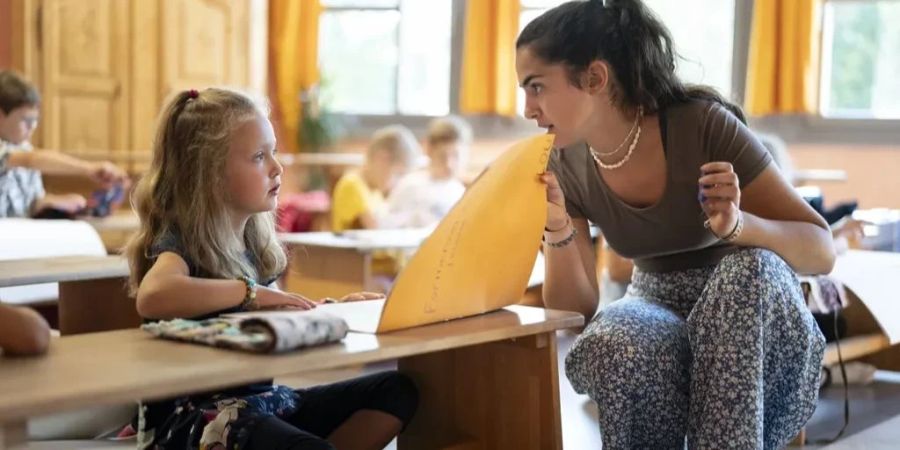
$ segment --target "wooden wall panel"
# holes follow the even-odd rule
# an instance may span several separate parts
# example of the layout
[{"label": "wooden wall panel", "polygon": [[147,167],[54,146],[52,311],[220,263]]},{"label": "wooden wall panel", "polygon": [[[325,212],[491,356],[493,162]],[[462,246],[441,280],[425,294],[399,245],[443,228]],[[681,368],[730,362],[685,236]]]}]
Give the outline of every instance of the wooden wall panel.
[{"label": "wooden wall panel", "polygon": [[42,37],[42,110],[45,147],[76,151],[86,149],[103,149],[109,152],[127,152],[129,142],[128,107],[129,82],[128,51],[128,10],[131,3],[112,0],[45,0],[41,11],[43,24]]}]

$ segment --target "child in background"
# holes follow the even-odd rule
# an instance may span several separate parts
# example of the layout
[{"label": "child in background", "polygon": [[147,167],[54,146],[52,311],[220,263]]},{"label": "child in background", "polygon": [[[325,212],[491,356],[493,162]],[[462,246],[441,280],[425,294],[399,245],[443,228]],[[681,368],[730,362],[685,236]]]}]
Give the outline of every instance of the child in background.
[{"label": "child in background", "polygon": [[[139,314],[148,320],[181,318],[202,319],[229,312],[263,309],[310,309],[318,304],[300,295],[280,292],[274,282],[285,268],[286,256],[275,235],[274,216],[283,170],[275,155],[275,137],[265,109],[245,95],[229,90],[211,88],[200,92],[192,90],[178,93],[161,114],[151,167],[134,192],[134,205],[143,226],[126,248],[131,270],[130,282]],[[392,370],[326,386],[295,390],[267,381],[223,390],[143,404],[138,424],[139,448],[282,449],[371,449],[386,446],[410,420],[417,404],[417,390],[408,378]],[[348,295],[344,300],[374,299],[382,296],[362,293]]]},{"label": "child in background", "polygon": [[390,193],[399,179],[413,168],[421,150],[412,132],[406,127],[399,125],[391,125],[375,132],[368,147],[364,166],[360,170],[348,172],[336,183],[333,194],[332,211],[332,231],[337,232],[353,229],[372,229],[380,227],[386,213],[385,197]]},{"label": "child in background", "polygon": [[434,225],[442,219],[465,193],[465,186],[460,180],[461,173],[466,164],[472,139],[472,128],[461,118],[454,115],[433,120],[429,125],[425,149],[430,162],[427,167],[408,174],[401,179],[388,198],[388,215],[383,226],[393,228],[422,227]]},{"label": "child in background", "polygon": [[41,150],[33,151],[29,141],[38,123],[40,99],[37,89],[18,74],[5,70],[0,72],[0,217],[31,217],[43,210],[57,210],[70,215],[79,214],[87,205],[87,200],[79,194],[54,195],[45,193],[40,173],[82,176],[91,179],[106,189],[117,183],[127,183],[127,177],[123,171],[110,162],[87,162],[53,151]]},{"label": "child in background", "polygon": [[45,319],[32,309],[11,306],[0,304],[0,353],[10,356],[36,355],[46,353],[50,338],[50,329]]}]

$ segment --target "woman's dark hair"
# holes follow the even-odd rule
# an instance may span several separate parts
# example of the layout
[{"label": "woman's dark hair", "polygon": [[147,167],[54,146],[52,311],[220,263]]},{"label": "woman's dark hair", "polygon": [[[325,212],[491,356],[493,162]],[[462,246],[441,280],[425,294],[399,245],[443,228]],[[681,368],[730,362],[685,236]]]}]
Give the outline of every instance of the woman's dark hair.
[{"label": "woman's dark hair", "polygon": [[550,64],[565,64],[571,84],[580,87],[579,78],[594,60],[604,60],[610,64],[614,77],[611,93],[613,101],[619,107],[642,106],[646,112],[653,113],[672,105],[695,99],[702,99],[720,103],[746,124],[746,119],[740,107],[727,101],[711,87],[684,85],[675,73],[675,54],[670,34],[666,28],[640,0],[590,0],[586,1],[570,1],[548,11],[528,24],[517,38],[516,49],[528,47],[535,56]]}]

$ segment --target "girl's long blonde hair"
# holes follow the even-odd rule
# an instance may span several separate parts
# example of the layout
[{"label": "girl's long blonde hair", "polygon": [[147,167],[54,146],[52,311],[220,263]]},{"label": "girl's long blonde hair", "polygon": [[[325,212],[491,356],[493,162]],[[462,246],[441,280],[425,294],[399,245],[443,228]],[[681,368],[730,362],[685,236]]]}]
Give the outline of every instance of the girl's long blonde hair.
[{"label": "girl's long blonde hair", "polygon": [[[231,135],[238,125],[261,114],[267,115],[267,108],[245,94],[227,89],[210,88],[200,92],[194,91],[181,92],[171,99],[161,114],[153,147],[153,158],[150,169],[137,185],[132,196],[132,206],[140,217],[141,227],[125,248],[131,271],[129,286],[133,296],[157,255],[150,255],[152,248],[166,236],[178,236],[185,256],[204,277],[233,278],[245,275],[261,280],[275,278],[287,266],[285,253],[275,234],[275,212],[253,214],[247,222],[243,236],[235,236],[226,201],[225,167]],[[243,252],[242,247],[246,248],[250,261]]]}]

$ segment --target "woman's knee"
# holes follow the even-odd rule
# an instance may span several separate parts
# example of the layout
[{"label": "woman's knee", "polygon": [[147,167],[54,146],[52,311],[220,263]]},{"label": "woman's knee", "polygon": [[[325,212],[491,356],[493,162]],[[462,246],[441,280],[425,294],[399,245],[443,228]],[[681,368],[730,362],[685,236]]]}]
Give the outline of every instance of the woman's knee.
[{"label": "woman's knee", "polygon": [[726,301],[731,307],[742,305],[758,310],[767,305],[774,306],[772,302],[781,299],[793,301],[802,300],[802,295],[796,275],[782,258],[770,250],[758,248],[745,248],[737,251],[723,258],[710,279],[700,301],[700,305],[718,301]]},{"label": "woman's knee", "polygon": [[626,298],[613,303],[603,310],[582,335],[578,337],[566,357],[565,364],[566,373],[577,392],[590,392],[595,386],[607,384],[614,380],[627,381],[630,372],[649,370],[658,370],[660,361],[670,361],[673,370],[677,370],[688,359],[689,351],[687,330],[683,319],[674,312],[655,302],[632,298]]},{"label": "woman's knee", "polygon": [[781,257],[773,251],[767,249],[755,248],[742,248],[722,258],[719,263],[717,272],[725,272],[729,274],[740,275],[744,277],[754,278],[762,280],[780,278],[786,275],[793,275],[793,271]]}]

